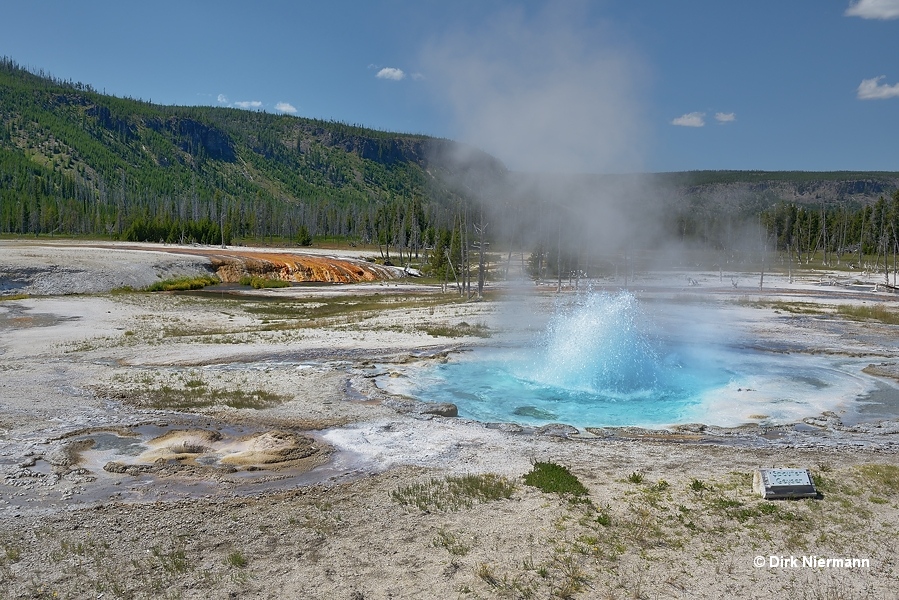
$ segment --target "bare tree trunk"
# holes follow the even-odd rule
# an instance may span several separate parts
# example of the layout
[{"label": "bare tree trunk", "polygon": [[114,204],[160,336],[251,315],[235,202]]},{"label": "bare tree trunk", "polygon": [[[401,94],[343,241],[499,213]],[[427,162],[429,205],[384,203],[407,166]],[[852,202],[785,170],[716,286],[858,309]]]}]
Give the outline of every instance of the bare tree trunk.
[{"label": "bare tree trunk", "polygon": [[477,295],[478,299],[482,299],[485,282],[485,259],[484,246],[485,244],[484,235],[487,225],[483,220],[483,204],[481,204],[480,213],[480,226],[475,228],[479,236],[479,254],[478,277],[478,290]]},{"label": "bare tree trunk", "polygon": [[562,288],[561,253],[561,211],[559,215],[558,225],[557,248],[557,276],[558,280],[557,287],[557,293],[561,292]]},{"label": "bare tree trunk", "polygon": [[788,248],[788,277],[789,283],[793,283],[792,266],[793,242],[791,239]]},{"label": "bare tree trunk", "polygon": [[459,278],[456,273],[455,269],[453,265],[449,250],[445,248],[445,254],[446,258],[454,277],[457,286],[457,290],[461,296],[462,292],[463,294],[463,289],[459,282]]},{"label": "bare tree trunk", "polygon": [[862,267],[863,245],[864,241],[865,221],[865,217],[864,208],[862,208],[862,219],[861,226],[859,234],[859,241],[858,264],[858,268],[861,269]]}]

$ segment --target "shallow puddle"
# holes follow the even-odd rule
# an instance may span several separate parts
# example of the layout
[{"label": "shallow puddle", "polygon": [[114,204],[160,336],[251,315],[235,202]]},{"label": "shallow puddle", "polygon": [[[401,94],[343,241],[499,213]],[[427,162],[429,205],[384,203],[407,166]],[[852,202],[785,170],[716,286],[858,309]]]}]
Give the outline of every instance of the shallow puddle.
[{"label": "shallow puddle", "polygon": [[16,305],[7,307],[3,307],[7,310],[0,310],[0,330],[7,330],[37,327],[47,327],[56,325],[63,322],[79,320],[82,317],[76,316],[65,317],[50,313],[34,313],[28,308]]}]

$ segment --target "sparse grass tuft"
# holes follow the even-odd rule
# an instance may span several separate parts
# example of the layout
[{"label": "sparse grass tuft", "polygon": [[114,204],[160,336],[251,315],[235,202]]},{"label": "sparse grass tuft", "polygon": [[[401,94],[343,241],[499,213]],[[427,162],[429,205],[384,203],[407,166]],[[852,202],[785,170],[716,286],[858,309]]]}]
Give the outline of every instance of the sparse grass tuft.
[{"label": "sparse grass tuft", "polygon": [[882,464],[869,464],[858,467],[858,470],[864,478],[869,487],[873,490],[888,496],[894,496],[899,494],[899,466]]},{"label": "sparse grass tuft", "polygon": [[452,556],[466,556],[472,548],[461,540],[460,536],[441,527],[438,531],[432,543],[434,547],[444,547]]},{"label": "sparse grass tuft", "polygon": [[642,483],[644,478],[641,473],[635,471],[631,473],[631,474],[627,476],[626,481],[633,484],[638,484]]},{"label": "sparse grass tuft", "polygon": [[739,301],[741,305],[759,308],[769,308],[778,311],[794,314],[816,315],[826,313],[822,305],[808,302],[797,302],[761,300],[744,298]]},{"label": "sparse grass tuft", "polygon": [[157,546],[152,548],[151,552],[153,558],[157,560],[164,571],[171,574],[182,574],[187,572],[190,568],[190,564],[187,559],[185,549],[179,545],[174,547],[167,551],[164,551]]},{"label": "sparse grass tuft", "polygon": [[607,505],[601,509],[599,509],[595,518],[595,522],[600,525],[604,527],[610,527],[612,524],[612,520],[611,511],[610,507]]},{"label": "sparse grass tuft", "polygon": [[689,488],[695,493],[702,497],[703,493],[711,489],[709,485],[699,479],[693,478],[690,484]]},{"label": "sparse grass tuft", "polygon": [[149,389],[138,394],[146,399],[143,403],[156,409],[181,410],[194,410],[219,405],[223,405],[237,409],[262,409],[271,407],[289,401],[290,397],[259,389],[253,390],[248,392],[238,389],[231,390],[211,389],[203,385],[189,385],[194,382],[188,382],[189,386],[185,389],[174,388],[164,385],[157,389]]},{"label": "sparse grass tuft", "polygon": [[3,545],[3,559],[12,563],[18,562],[21,557],[21,551],[16,547],[8,545]]},{"label": "sparse grass tuft", "polygon": [[14,295],[0,295],[0,301],[11,301],[28,299],[30,297],[26,294],[16,294]]},{"label": "sparse grass tuft", "polygon": [[481,475],[466,475],[459,477],[450,476],[443,479],[432,479],[425,483],[414,483],[391,492],[391,498],[403,506],[414,506],[425,512],[436,511],[451,512],[471,507],[475,504],[510,498],[516,486],[510,479],[494,474],[483,474]]},{"label": "sparse grass tuft", "polygon": [[886,308],[885,304],[865,305],[852,305],[846,304],[837,307],[837,313],[849,319],[866,321],[870,320],[893,325],[899,324],[899,312],[892,311]]},{"label": "sparse grass tuft", "polygon": [[242,568],[246,567],[248,563],[248,559],[239,551],[234,551],[229,553],[227,557],[227,565],[238,568]]},{"label": "sparse grass tuft", "polygon": [[433,337],[476,337],[487,338],[491,336],[491,332],[488,326],[484,323],[480,323],[472,325],[464,321],[456,325],[437,324],[421,326],[419,329],[424,332]]}]

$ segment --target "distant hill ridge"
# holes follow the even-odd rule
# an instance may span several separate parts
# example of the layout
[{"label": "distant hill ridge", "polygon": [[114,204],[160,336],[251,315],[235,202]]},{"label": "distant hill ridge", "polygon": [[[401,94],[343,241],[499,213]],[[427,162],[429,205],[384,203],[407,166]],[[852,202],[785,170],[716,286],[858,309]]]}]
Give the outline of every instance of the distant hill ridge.
[{"label": "distant hill ridge", "polygon": [[657,178],[682,197],[704,198],[724,204],[731,204],[735,202],[749,202],[765,209],[772,203],[780,202],[810,205],[845,204],[856,206],[874,203],[881,197],[890,197],[899,187],[899,172],[853,172],[849,171],[821,172],[786,171],[777,172],[755,171],[697,171],[693,172],[656,174]]},{"label": "distant hill ridge", "polygon": [[[97,235],[138,239],[214,242],[223,239],[308,241],[309,236],[334,236],[389,243],[427,244],[439,229],[453,228],[459,204],[488,186],[494,194],[516,178],[499,160],[479,150],[450,140],[421,135],[386,132],[342,123],[229,108],[165,106],[102,94],[87,84],[64,81],[23,69],[9,58],[0,59],[0,233]],[[600,181],[631,177],[649,178],[662,196],[742,211],[763,209],[776,202],[869,204],[899,188],[899,173],[699,171],[632,176],[585,176]]]},{"label": "distant hill ridge", "polygon": [[28,72],[9,59],[1,59],[0,72],[0,232],[102,234],[123,235],[135,219],[163,223],[207,221],[216,226],[224,222],[235,237],[262,239],[267,237],[288,238],[302,225],[319,235],[363,236],[377,218],[376,210],[399,202],[428,204],[435,217],[440,206],[452,204],[461,195],[457,183],[503,176],[506,168],[492,156],[453,141],[421,135],[384,132],[341,123],[218,107],[175,107],[101,94],[88,85],[61,81]]}]

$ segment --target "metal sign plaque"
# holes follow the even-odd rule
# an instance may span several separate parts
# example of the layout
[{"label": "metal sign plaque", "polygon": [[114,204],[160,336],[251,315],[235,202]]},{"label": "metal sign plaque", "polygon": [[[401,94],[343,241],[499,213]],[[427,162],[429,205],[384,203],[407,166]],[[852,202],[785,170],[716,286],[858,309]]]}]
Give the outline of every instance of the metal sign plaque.
[{"label": "metal sign plaque", "polygon": [[764,498],[768,499],[789,498],[818,497],[810,471],[806,469],[773,468],[771,469],[759,469],[754,473],[753,482],[753,491],[760,494]]}]

